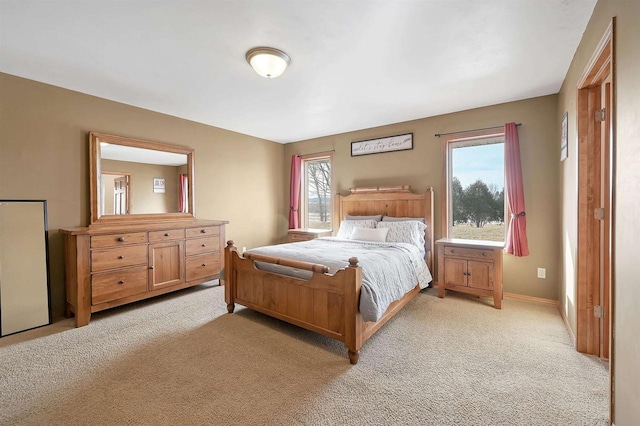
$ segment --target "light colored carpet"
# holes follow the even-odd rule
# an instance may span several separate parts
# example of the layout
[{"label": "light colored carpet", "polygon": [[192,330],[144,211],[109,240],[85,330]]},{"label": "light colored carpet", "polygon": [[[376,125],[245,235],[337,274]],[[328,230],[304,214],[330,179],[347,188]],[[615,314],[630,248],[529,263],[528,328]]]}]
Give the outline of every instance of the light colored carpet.
[{"label": "light colored carpet", "polygon": [[505,299],[502,311],[491,308],[490,301],[449,293],[445,299],[438,299],[434,290],[423,291],[363,346],[358,366],[350,366],[343,344],[240,307],[232,315],[226,314],[222,287],[202,286],[94,315],[90,325],[76,329],[70,319],[50,326],[0,339],[0,425],[116,424],[289,425],[387,424],[454,425],[590,425],[608,424],[608,372],[597,359],[576,353],[556,307]]}]

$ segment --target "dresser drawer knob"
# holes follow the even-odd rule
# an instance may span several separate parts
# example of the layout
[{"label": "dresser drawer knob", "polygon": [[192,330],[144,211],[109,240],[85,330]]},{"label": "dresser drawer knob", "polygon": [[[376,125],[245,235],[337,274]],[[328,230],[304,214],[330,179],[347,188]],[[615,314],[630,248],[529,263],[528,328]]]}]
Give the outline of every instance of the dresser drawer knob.
[{"label": "dresser drawer knob", "polygon": [[482,256],[486,256],[486,252],[482,252]]},{"label": "dresser drawer knob", "polygon": [[154,268],[154,266],[152,265],[148,267],[150,268],[149,269],[153,270]]},{"label": "dresser drawer knob", "polygon": [[451,253],[455,253],[455,249],[451,249]]},{"label": "dresser drawer knob", "polygon": [[203,242],[202,247],[206,247],[206,243],[205,245]]},{"label": "dresser drawer knob", "polygon": [[121,280],[118,281],[118,284],[124,284],[125,282],[125,281],[121,279]]},{"label": "dresser drawer knob", "polygon": [[117,258],[122,259],[126,258],[125,257],[124,255],[121,255]]},{"label": "dresser drawer knob", "polygon": [[120,242],[124,242],[125,240],[125,238],[123,237],[119,237],[118,240]]},{"label": "dresser drawer knob", "polygon": [[165,233],[164,235],[165,237],[169,237],[171,235],[169,233]]},{"label": "dresser drawer knob", "polygon": [[202,234],[206,233],[206,229],[202,229],[201,232],[202,233],[204,233]]},{"label": "dresser drawer knob", "polygon": [[206,266],[206,263],[203,263],[202,266]]}]

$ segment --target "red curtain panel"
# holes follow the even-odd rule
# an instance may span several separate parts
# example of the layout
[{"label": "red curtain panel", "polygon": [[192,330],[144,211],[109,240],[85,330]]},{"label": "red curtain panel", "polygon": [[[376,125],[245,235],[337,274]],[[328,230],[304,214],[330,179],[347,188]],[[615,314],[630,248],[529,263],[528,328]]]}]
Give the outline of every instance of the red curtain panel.
[{"label": "red curtain panel", "polygon": [[526,224],[525,201],[522,176],[518,131],[515,123],[507,123],[505,126],[505,170],[506,188],[509,208],[512,214],[509,224],[506,241],[505,251],[516,256],[520,257],[529,255],[528,243],[526,233]]},{"label": "red curtain panel", "polygon": [[301,178],[301,158],[296,155],[292,155],[291,164],[290,196],[289,229],[294,229],[299,228],[299,219],[298,210],[300,194]]}]

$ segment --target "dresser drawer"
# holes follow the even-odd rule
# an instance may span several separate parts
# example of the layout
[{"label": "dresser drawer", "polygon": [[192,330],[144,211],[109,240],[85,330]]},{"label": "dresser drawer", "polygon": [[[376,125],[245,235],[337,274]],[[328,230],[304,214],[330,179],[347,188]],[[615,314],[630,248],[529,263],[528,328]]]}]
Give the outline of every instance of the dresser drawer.
[{"label": "dresser drawer", "polygon": [[220,232],[219,231],[219,226],[207,226],[209,227],[193,228],[186,228],[186,237],[189,238],[201,237],[210,236],[218,236]]},{"label": "dresser drawer", "polygon": [[170,229],[172,230],[154,231],[149,231],[149,242],[156,242],[170,240],[183,239],[185,236],[185,229]]},{"label": "dresser drawer", "polygon": [[147,282],[148,272],[146,266],[99,274],[94,274],[91,279],[92,283],[92,305],[95,305],[143,293],[147,291]]},{"label": "dresser drawer", "polygon": [[445,250],[444,252],[445,256],[455,256],[469,258],[473,258],[491,260],[493,259],[493,251],[491,250],[480,249],[466,248],[455,247],[449,246],[445,246]]},{"label": "dresser drawer", "polygon": [[138,232],[136,233],[126,233],[105,235],[91,236],[91,248],[98,248],[138,244],[147,242],[147,232]]},{"label": "dresser drawer", "polygon": [[125,246],[102,250],[95,250],[91,252],[91,268],[92,272],[96,272],[125,267],[147,264],[147,245],[138,245],[136,246]]},{"label": "dresser drawer", "polygon": [[186,245],[186,256],[190,256],[213,252],[219,252],[219,239],[218,235],[213,237],[199,238],[195,239],[191,239],[187,240]]},{"label": "dresser drawer", "polygon": [[189,281],[199,279],[218,274],[221,269],[220,257],[219,253],[214,253],[192,257],[186,259],[186,280]]}]

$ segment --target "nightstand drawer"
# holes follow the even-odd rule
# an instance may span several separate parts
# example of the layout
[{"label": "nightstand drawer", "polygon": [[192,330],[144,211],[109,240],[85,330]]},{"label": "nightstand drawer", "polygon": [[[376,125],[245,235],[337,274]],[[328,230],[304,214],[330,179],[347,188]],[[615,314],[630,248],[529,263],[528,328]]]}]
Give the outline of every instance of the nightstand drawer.
[{"label": "nightstand drawer", "polygon": [[288,242],[294,242],[307,241],[322,237],[326,237],[331,235],[331,230],[326,229],[306,228],[299,228],[295,229],[288,230]]},{"label": "nightstand drawer", "polygon": [[444,252],[445,256],[453,256],[469,258],[473,258],[491,260],[493,259],[493,251],[491,250],[476,249],[470,248],[464,248],[452,246],[445,246],[445,250]]},{"label": "nightstand drawer", "polygon": [[312,240],[316,238],[316,235],[312,234],[298,233],[293,233],[289,234],[289,242],[307,241]]}]

